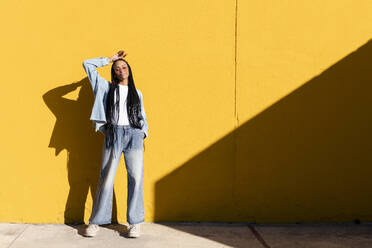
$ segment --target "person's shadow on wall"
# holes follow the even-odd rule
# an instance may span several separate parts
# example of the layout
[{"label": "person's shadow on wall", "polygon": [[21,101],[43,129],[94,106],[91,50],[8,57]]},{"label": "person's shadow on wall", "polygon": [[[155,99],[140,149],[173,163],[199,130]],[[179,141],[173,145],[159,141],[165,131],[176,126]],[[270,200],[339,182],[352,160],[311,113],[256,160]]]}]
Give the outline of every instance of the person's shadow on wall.
[{"label": "person's shadow on wall", "polygon": [[[66,163],[68,172],[68,180],[70,188],[68,197],[65,208],[64,219],[64,224],[80,224],[84,223],[84,214],[86,201],[90,187],[93,200],[95,197],[98,182],[100,170],[102,150],[104,139],[103,134],[94,131],[93,125],[90,116],[94,98],[88,77],[84,79],[78,82],[58,87],[47,92],[43,96],[44,101],[48,107],[56,117],[56,121],[49,145],[48,147],[55,148],[55,153],[56,157],[65,148],[68,154]],[[118,223],[117,218],[117,210],[115,192],[114,193],[113,200],[112,223]],[[65,95],[76,90],[81,86],[77,100],[72,100],[62,97]]]}]

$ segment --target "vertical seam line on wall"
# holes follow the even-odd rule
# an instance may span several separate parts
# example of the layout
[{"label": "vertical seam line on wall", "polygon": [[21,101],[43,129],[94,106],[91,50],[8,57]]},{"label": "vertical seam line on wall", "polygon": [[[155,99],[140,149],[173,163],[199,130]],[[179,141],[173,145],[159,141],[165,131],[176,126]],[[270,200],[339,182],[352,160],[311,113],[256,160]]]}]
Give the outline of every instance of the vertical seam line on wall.
[{"label": "vertical seam line on wall", "polygon": [[238,0],[234,0],[235,7],[234,20],[234,128],[233,132],[234,152],[233,157],[234,155],[233,172],[232,193],[232,207],[237,210],[234,217],[232,218],[237,218],[239,215],[239,211],[238,202],[236,202],[237,197],[236,196],[236,188],[237,162],[237,131],[239,124],[238,118],[237,103],[237,26],[238,18],[237,20],[238,4]]}]

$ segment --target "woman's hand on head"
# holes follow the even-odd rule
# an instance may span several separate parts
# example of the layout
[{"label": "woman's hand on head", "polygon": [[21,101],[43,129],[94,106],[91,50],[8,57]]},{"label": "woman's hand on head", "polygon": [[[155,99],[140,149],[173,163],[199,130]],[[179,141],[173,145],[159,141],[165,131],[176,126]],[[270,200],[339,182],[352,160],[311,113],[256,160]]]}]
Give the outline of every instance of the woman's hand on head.
[{"label": "woman's hand on head", "polygon": [[119,51],[115,54],[113,56],[109,57],[110,62],[113,62],[120,58],[124,58],[127,54],[123,52],[125,51],[121,50]]}]

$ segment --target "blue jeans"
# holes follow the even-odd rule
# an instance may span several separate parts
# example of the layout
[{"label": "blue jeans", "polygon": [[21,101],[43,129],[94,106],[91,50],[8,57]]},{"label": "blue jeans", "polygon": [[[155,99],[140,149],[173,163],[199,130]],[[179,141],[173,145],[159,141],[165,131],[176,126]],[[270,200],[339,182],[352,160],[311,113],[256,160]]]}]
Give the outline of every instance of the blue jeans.
[{"label": "blue jeans", "polygon": [[143,185],[143,173],[144,151],[144,137],[145,133],[142,130],[134,128],[128,125],[117,125],[115,129],[117,139],[113,147],[106,148],[107,136],[106,134],[102,152],[102,159],[99,180],[95,198],[93,204],[92,212],[89,221],[90,224],[106,224],[111,223],[113,199],[113,189],[114,179],[118,165],[120,161],[121,154],[123,151],[127,173],[127,220],[129,224],[134,224],[144,222],[144,208]]}]

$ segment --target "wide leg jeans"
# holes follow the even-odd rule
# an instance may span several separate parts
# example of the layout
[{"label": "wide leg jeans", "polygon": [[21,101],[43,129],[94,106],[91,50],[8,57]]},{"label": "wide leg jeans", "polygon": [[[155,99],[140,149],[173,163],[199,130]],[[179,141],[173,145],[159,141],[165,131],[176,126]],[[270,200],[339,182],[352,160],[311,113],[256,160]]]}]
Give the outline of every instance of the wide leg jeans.
[{"label": "wide leg jeans", "polygon": [[106,224],[111,223],[113,199],[113,188],[115,175],[120,161],[121,154],[124,153],[124,157],[127,174],[127,220],[129,224],[134,224],[144,222],[144,201],[143,188],[144,136],[145,134],[141,129],[133,128],[129,125],[117,125],[115,129],[117,137],[113,147],[106,148],[107,136],[106,134],[102,152],[102,157],[100,173],[98,185],[95,198],[93,203],[92,212],[89,221],[92,224]]}]

